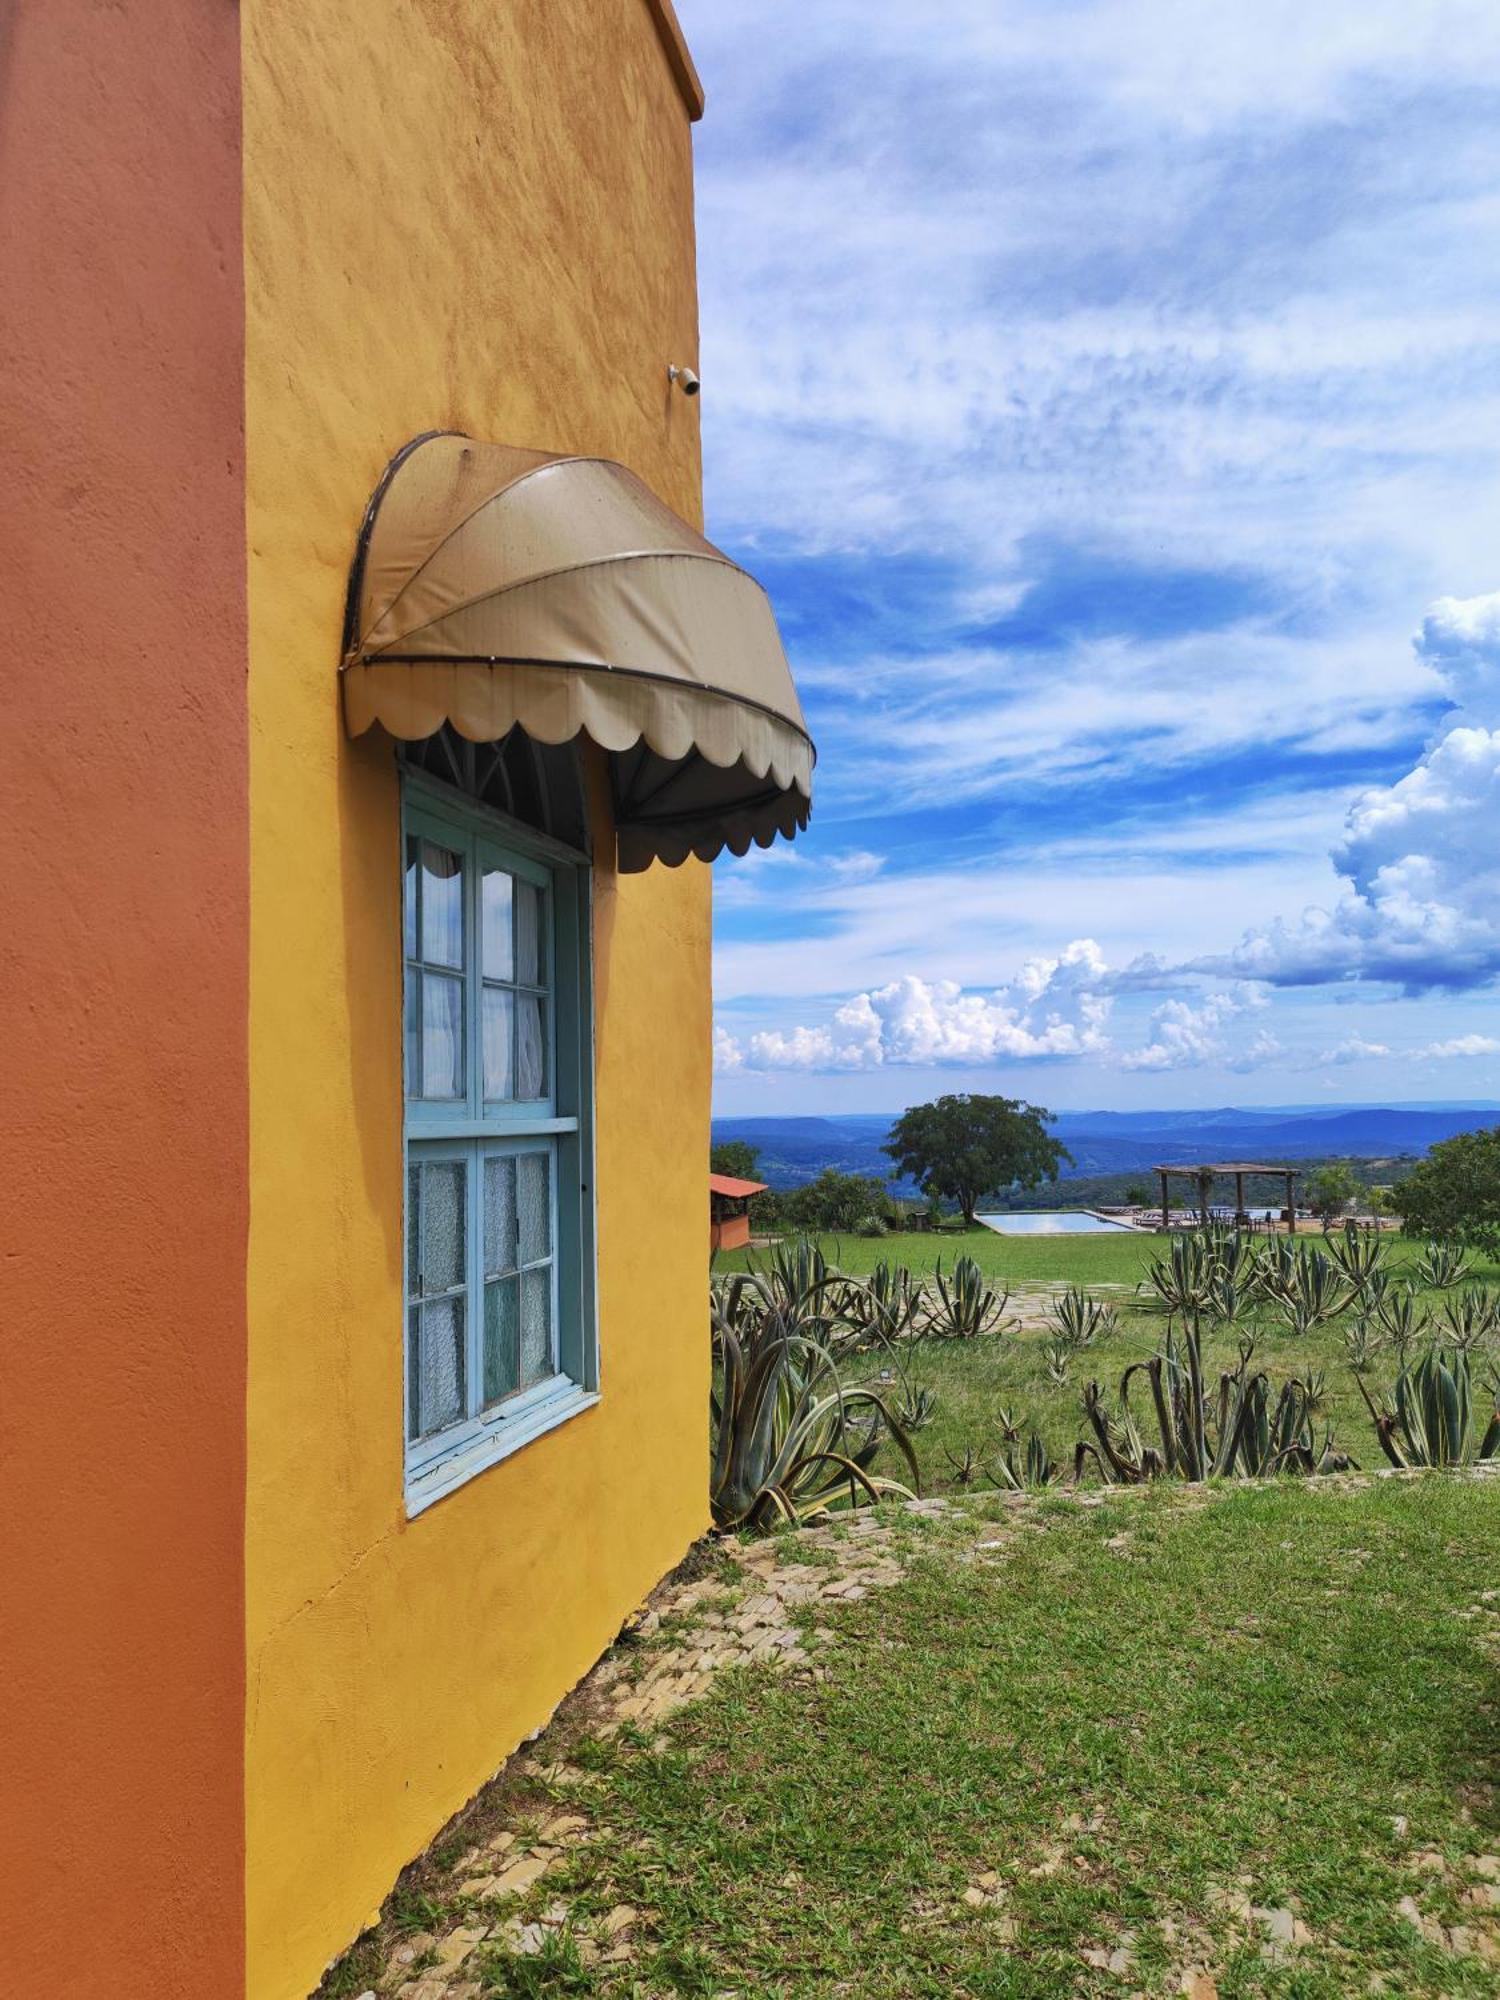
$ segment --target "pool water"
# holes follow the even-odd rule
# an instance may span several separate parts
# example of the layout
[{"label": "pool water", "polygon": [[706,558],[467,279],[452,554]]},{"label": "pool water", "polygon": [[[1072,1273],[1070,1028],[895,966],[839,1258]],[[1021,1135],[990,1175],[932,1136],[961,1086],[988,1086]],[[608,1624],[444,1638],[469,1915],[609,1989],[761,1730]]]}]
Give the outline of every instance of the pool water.
[{"label": "pool water", "polygon": [[1003,1235],[1027,1235],[1091,1233],[1105,1233],[1122,1230],[1131,1231],[1130,1224],[1083,1211],[1057,1211],[1053,1212],[1023,1212],[979,1215],[976,1219],[992,1230]]}]

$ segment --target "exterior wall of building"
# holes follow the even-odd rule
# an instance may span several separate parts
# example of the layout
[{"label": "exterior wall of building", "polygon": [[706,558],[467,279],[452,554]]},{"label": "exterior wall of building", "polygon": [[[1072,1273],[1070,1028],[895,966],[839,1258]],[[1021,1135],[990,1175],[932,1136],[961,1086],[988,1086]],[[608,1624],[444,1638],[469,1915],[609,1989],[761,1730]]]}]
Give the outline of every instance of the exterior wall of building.
[{"label": "exterior wall of building", "polygon": [[697,358],[689,119],[648,0],[243,0],[251,746],[251,1179],[246,1770],[250,2000],[299,2000],[372,1913],[398,1870],[590,1665],[629,1609],[707,1524],[702,1176],[709,1117],[709,872],[698,865],[595,880],[597,1172],[602,1401],[408,1523],[402,1503],[402,1183],[398,794],[393,748],[377,731],[351,744],[339,720],[336,681],[343,593],[360,513],[390,453],[416,432],[443,426],[524,445],[598,452],[627,462],[690,520],[700,509],[696,406],[667,390],[666,363]]},{"label": "exterior wall of building", "polygon": [[746,1247],[750,1240],[750,1219],[747,1212],[729,1214],[710,1222],[710,1251],[729,1250]]},{"label": "exterior wall of building", "polygon": [[234,9],[193,0],[24,0],[0,17],[0,451],[0,555],[8,633],[0,786],[6,802],[5,973],[0,989],[0,1174],[5,1190],[0,1411],[0,1822],[0,1931],[56,1992],[132,1993],[234,1995],[243,1960],[243,1619],[248,853],[238,26]]}]

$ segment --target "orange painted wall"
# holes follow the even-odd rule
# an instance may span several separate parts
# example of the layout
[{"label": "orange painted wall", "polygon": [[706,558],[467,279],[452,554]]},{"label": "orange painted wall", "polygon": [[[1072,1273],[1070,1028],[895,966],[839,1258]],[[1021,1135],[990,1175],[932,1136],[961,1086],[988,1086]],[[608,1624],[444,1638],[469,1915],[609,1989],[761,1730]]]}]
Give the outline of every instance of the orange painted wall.
[{"label": "orange painted wall", "polygon": [[15,0],[0,11],[0,555],[7,633],[0,785],[6,808],[0,1031],[0,1326],[0,1935],[8,1940],[10,1992],[229,2000],[243,1990],[243,1520],[245,1380],[247,793],[239,22],[227,0]]}]

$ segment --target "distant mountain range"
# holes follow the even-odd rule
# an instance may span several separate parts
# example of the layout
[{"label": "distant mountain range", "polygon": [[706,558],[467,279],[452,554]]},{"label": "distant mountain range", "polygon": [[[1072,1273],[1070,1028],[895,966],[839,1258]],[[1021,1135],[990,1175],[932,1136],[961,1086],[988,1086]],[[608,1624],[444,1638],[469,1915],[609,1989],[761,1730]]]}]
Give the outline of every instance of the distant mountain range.
[{"label": "distant mountain range", "polygon": [[[1219,1108],[1199,1111],[1066,1112],[1058,1114],[1050,1128],[1075,1157],[1063,1178],[1093,1177],[1148,1169],[1156,1165],[1241,1159],[1269,1163],[1340,1157],[1372,1159],[1411,1158],[1455,1134],[1500,1123],[1500,1103],[1473,1102],[1331,1107]],[[891,1162],[881,1150],[897,1114],[845,1114],[801,1117],[727,1117],[713,1120],[713,1140],[743,1139],[759,1150],[761,1176],[776,1189],[800,1185],[827,1168],[890,1180]]]}]

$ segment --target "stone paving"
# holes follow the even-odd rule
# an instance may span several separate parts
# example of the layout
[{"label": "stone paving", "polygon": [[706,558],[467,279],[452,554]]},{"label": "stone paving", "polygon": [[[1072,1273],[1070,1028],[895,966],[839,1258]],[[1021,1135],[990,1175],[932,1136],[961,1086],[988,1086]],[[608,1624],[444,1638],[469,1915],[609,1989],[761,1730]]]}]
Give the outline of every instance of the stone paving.
[{"label": "stone paving", "polygon": [[[905,1569],[893,1546],[890,1511],[850,1515],[838,1524],[723,1551],[732,1576],[662,1585],[624,1631],[623,1639],[569,1698],[569,1706],[589,1711],[589,1733],[598,1740],[614,1737],[628,1724],[646,1728],[707,1691],[718,1673],[750,1664],[823,1680],[827,1671],[819,1655],[836,1640],[831,1629],[817,1621],[816,1606],[852,1603],[900,1581]],[[391,1947],[383,1973],[359,2000],[478,2000],[483,1983],[469,1973],[478,1946],[521,1955],[538,1955],[550,1937],[567,1931],[584,1965],[628,1972],[641,1913],[623,1902],[579,1925],[562,1897],[525,1916],[505,1914],[506,1902],[520,1902],[574,1851],[608,1835],[586,1812],[566,1809],[531,1829],[506,1828],[465,1852],[454,1866],[451,1896],[463,1919],[442,1930],[416,1930]],[[547,1758],[545,1737],[535,1750],[512,1759],[511,1772],[585,1799],[592,1782],[587,1770]],[[944,1513],[948,1502],[914,1502],[918,1514]]]}]

